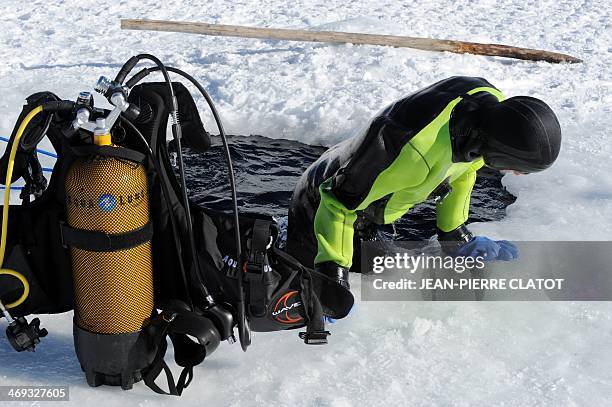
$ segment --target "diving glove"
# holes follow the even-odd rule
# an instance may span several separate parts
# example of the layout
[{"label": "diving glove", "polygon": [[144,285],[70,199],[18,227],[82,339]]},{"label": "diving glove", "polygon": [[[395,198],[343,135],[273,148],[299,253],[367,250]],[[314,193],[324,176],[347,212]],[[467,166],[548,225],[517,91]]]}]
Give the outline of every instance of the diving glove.
[{"label": "diving glove", "polygon": [[519,250],[514,244],[506,240],[495,241],[483,236],[475,236],[469,231],[465,225],[462,225],[457,228],[449,232],[444,232],[438,229],[438,239],[444,251],[454,256],[473,257],[483,257],[485,261],[492,261],[497,260],[508,261],[518,259],[519,255]]},{"label": "diving glove", "polygon": [[519,250],[514,244],[506,240],[495,241],[483,236],[476,236],[459,248],[456,253],[458,256],[471,257],[476,257],[480,256],[484,258],[484,261],[492,261],[497,260],[508,261],[518,259],[519,255]]}]

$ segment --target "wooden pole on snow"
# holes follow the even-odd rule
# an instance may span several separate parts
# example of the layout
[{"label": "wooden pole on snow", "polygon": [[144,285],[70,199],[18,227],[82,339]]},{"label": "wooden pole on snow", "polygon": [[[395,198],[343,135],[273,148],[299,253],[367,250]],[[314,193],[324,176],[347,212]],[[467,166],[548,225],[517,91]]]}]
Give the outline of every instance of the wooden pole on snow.
[{"label": "wooden pole on snow", "polygon": [[221,36],[226,36],[267,39],[314,42],[347,43],[412,48],[421,50],[472,54],[504,57],[517,59],[538,61],[575,63],[582,62],[582,60],[565,54],[541,50],[515,47],[506,45],[477,43],[460,41],[398,36],[355,33],[327,31],[315,31],[291,29],[260,28],[243,26],[171,21],[132,19],[121,19],[121,29],[175,32]]}]

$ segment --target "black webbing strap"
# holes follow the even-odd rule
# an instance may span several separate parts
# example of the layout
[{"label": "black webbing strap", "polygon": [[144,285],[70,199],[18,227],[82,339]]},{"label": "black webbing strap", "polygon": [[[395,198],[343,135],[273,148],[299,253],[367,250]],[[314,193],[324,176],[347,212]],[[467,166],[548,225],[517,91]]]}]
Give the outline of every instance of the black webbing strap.
[{"label": "black webbing strap", "polygon": [[[151,335],[150,338],[151,343],[157,347],[157,351],[155,357],[147,371],[143,376],[143,380],[146,385],[155,392],[159,394],[176,395],[180,395],[172,373],[170,369],[164,360],[167,349],[166,337],[173,321],[177,315],[176,313],[165,312],[153,319],[147,328],[147,332]],[[155,383],[155,380],[161,373],[163,369],[166,376],[168,387],[168,392],[165,391]]]},{"label": "black webbing strap", "polygon": [[322,345],[328,343],[327,338],[331,333],[325,330],[325,324],[322,307],[318,297],[314,291],[312,281],[312,277],[309,271],[304,270],[302,282],[302,298],[307,314],[307,319],[306,332],[299,332],[299,337],[303,340],[305,344],[312,345]]},{"label": "black webbing strap", "polygon": [[[167,348],[167,344],[165,340],[162,340],[158,353],[152,364],[151,368],[143,378],[145,385],[157,393],[160,394],[180,396],[185,388],[190,384],[193,378],[193,366],[184,367],[179,376],[179,380],[175,382],[174,377],[164,358]],[[160,375],[162,370],[165,372],[168,387],[168,391],[163,390],[162,388],[155,383],[155,379]]]},{"label": "black webbing strap", "polygon": [[121,147],[107,146],[87,145],[85,146],[71,147],[72,152],[77,156],[86,156],[95,155],[118,158],[138,163],[144,162],[146,156],[140,152],[130,149]]},{"label": "black webbing strap", "polygon": [[[201,334],[197,322],[200,317],[189,311],[183,311],[179,313],[164,312],[153,320],[148,328],[152,334],[151,341],[159,347],[156,355],[148,370],[143,376],[144,383],[156,393],[161,394],[180,396],[185,388],[190,384],[193,378],[193,367],[201,363],[206,357],[206,347],[189,339],[187,335],[191,334],[197,337]],[[172,373],[164,359],[167,348],[167,335],[172,341],[174,346],[175,360],[183,368],[176,383]],[[168,387],[168,391],[164,390],[155,383],[155,379],[160,375],[163,370],[165,374]]]},{"label": "black webbing strap", "polygon": [[[158,343],[158,350],[149,370],[147,372],[143,377],[143,380],[146,385],[155,392],[159,394],[175,395],[179,395],[173,375],[170,369],[163,359],[167,350],[167,343],[165,339],[166,330],[164,329],[162,335],[158,339],[154,339],[154,343]],[[163,370],[166,376],[168,387],[168,392],[165,391],[155,383],[155,379],[159,376],[162,370]]]},{"label": "black webbing strap", "polygon": [[[164,340],[160,347],[160,352],[161,358],[156,357],[152,366],[156,368],[151,368],[143,378],[145,385],[158,394],[180,396],[186,387],[187,389],[193,378],[193,366],[186,367],[182,370],[178,381],[175,382],[172,372],[163,358],[167,349],[167,344]],[[165,372],[168,387],[168,391],[165,391],[153,381],[160,375],[162,370]]]},{"label": "black webbing strap", "polygon": [[249,310],[252,315],[260,317],[265,315],[268,298],[267,290],[263,288],[265,273],[264,267],[268,266],[267,255],[267,247],[270,242],[271,235],[270,228],[271,222],[267,220],[256,219],[253,225],[252,229],[249,255],[247,265],[247,272],[243,277],[249,288],[248,297]]},{"label": "black webbing strap", "polygon": [[153,233],[153,226],[151,222],[147,222],[144,226],[126,233],[110,234],[99,231],[92,231],[73,228],[69,226],[64,222],[60,222],[60,231],[63,246],[68,246],[94,252],[109,252],[127,249],[139,246],[151,240]]},{"label": "black webbing strap", "polygon": [[250,265],[256,266],[260,266],[264,263],[267,246],[270,242],[271,235],[270,226],[272,222],[268,220],[256,219],[253,225],[249,258]]}]

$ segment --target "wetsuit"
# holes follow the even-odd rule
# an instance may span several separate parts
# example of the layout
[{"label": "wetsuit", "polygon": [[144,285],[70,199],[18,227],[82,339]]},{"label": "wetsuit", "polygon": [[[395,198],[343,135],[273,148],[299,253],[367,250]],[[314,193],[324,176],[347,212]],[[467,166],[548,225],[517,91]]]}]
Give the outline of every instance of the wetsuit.
[{"label": "wetsuit", "polygon": [[453,108],[464,98],[493,98],[492,103],[503,101],[503,94],[484,79],[472,77],[452,77],[441,81],[396,102],[385,108],[372,119],[365,129],[353,137],[327,150],[301,177],[294,191],[289,213],[287,251],[307,266],[329,262],[348,268],[352,264],[355,230],[373,224],[389,224],[400,218],[415,204],[425,201],[441,185],[450,185],[451,191],[437,206],[437,227],[444,232],[454,230],[468,219],[470,195],[476,178],[476,171],[485,164],[480,156],[460,159],[453,153],[449,131],[449,123]]}]

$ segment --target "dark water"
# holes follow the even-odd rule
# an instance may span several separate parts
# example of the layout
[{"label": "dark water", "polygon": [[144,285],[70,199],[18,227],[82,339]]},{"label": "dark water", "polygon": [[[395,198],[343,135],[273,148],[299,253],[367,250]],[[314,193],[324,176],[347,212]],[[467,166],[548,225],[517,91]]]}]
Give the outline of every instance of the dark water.
[{"label": "dark water", "polygon": [[[293,189],[298,179],[307,167],[319,157],[326,148],[318,146],[313,146],[293,141],[272,139],[260,136],[229,136],[229,142],[234,165],[240,210],[244,212],[265,213],[276,217],[283,224],[286,219],[289,203]],[[186,148],[184,156],[185,160],[188,188],[193,199],[200,204],[218,210],[229,210],[231,203],[226,164],[219,141],[217,139],[211,149],[205,153],[195,153]],[[501,173],[484,168],[479,173],[472,196],[470,216],[469,222],[501,220],[505,215],[505,208],[516,199],[513,195],[506,191],[501,184]],[[401,219],[395,225],[396,240],[419,240],[426,239],[436,233],[435,203],[425,202],[414,207]],[[385,232],[392,233],[391,226]]]}]

